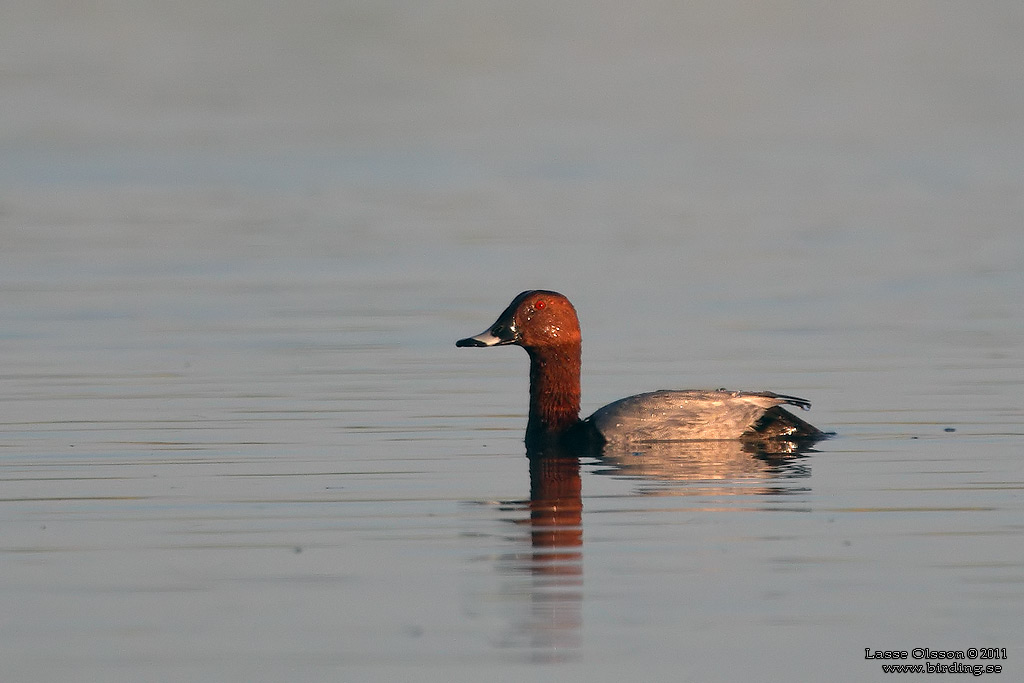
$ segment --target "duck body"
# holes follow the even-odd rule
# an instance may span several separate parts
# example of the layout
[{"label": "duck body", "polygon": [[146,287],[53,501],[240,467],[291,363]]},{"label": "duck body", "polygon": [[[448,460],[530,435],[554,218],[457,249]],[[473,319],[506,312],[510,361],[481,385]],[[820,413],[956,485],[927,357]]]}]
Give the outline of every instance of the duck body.
[{"label": "duck body", "polygon": [[721,390],[661,390],[623,398],[601,408],[583,422],[588,425],[606,442],[705,440],[804,438],[821,433],[815,428],[778,406],[789,404],[805,408],[811,405],[803,399],[766,392],[731,391]]},{"label": "duck body", "polygon": [[636,442],[709,440],[771,440],[814,441],[824,437],[824,433],[780,407],[788,404],[809,410],[810,402],[800,398],[768,392],[713,390],[661,390],[627,397],[606,405],[584,420],[579,419],[580,394],[581,334],[575,309],[564,295],[548,290],[528,290],[517,296],[488,330],[476,336],[456,341],[457,347],[522,346],[530,357],[530,404],[526,440],[528,448],[569,442],[574,445],[598,446]]}]

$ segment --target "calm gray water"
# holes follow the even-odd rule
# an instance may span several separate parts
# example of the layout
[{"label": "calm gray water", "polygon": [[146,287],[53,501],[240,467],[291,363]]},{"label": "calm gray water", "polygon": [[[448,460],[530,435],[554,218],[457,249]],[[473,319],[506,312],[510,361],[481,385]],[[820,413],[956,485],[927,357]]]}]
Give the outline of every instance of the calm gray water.
[{"label": "calm gray water", "polygon": [[[450,2],[100,2],[79,5],[8,1],[0,12],[0,667],[3,681],[908,680],[864,658],[864,650],[1007,648],[999,681],[1024,676],[1024,60],[1024,15],[1019,2],[858,2],[536,3]],[[582,461],[578,472],[534,473],[534,496],[559,505],[530,504],[531,474],[524,452],[527,359],[519,349],[455,349],[453,340],[483,330],[521,289],[557,288],[575,301],[584,326],[584,412],[645,389],[729,386],[797,394],[815,402],[806,419],[838,434],[809,453],[766,460],[727,446],[671,448]]]}]

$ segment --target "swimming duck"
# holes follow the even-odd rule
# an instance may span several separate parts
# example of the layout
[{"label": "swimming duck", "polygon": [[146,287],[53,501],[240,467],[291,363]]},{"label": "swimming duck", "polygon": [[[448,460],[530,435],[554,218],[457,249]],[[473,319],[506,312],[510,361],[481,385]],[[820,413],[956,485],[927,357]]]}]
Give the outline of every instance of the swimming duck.
[{"label": "swimming duck", "polygon": [[584,420],[580,420],[581,331],[575,309],[564,295],[548,290],[528,290],[518,295],[491,326],[484,333],[456,341],[456,347],[480,347],[520,345],[530,356],[530,399],[526,443],[532,447],[567,444],[594,446],[650,441],[723,440],[764,441],[768,440],[815,441],[824,437],[824,433],[781,407],[791,405],[807,410],[811,405],[806,399],[764,391],[759,392],[718,390],[662,390],[630,396],[606,405]]}]

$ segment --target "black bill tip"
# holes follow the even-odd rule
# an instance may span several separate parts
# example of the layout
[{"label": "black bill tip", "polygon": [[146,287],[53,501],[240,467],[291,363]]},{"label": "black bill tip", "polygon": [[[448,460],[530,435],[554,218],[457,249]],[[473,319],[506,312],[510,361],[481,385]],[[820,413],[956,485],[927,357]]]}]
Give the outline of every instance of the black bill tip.
[{"label": "black bill tip", "polygon": [[456,347],[485,347],[489,345],[481,340],[475,337],[470,337],[456,341]]}]

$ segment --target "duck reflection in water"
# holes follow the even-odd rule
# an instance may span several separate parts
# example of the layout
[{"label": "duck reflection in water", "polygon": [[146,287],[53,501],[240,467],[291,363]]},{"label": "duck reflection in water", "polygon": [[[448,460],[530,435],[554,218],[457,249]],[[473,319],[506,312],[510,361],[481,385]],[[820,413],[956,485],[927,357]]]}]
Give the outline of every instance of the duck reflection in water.
[{"label": "duck reflection in water", "polygon": [[639,482],[637,493],[645,495],[703,496],[769,496],[786,495],[806,491],[808,487],[794,485],[794,480],[804,479],[810,476],[809,454],[815,452],[808,443],[774,440],[765,444],[739,441],[671,442],[632,444],[628,447],[605,446],[595,457],[598,467],[592,470],[596,474],[632,479]]},{"label": "duck reflection in water", "polygon": [[512,629],[500,640],[503,646],[528,649],[530,661],[540,662],[563,661],[573,658],[579,645],[582,622],[583,584],[582,546],[583,542],[580,461],[576,454],[568,452],[553,453],[549,450],[542,453],[528,452],[530,479],[530,498],[525,504],[529,517],[513,520],[516,525],[525,525],[529,531],[529,553],[514,552],[501,555],[498,570],[509,579],[501,592],[515,606],[521,606],[523,597],[529,600],[527,615],[512,616]]},{"label": "duck reflection in water", "polygon": [[530,551],[506,553],[499,560],[499,571],[510,579],[502,593],[515,605],[522,605],[523,597],[528,599],[528,615],[512,618],[512,628],[500,642],[507,647],[527,648],[531,661],[545,662],[570,660],[581,643],[584,585],[583,561],[584,549],[581,459],[592,472],[640,481],[638,495],[676,495],[707,496],[715,500],[712,510],[749,508],[749,505],[722,504],[722,495],[754,498],[787,494],[807,490],[784,481],[810,476],[805,453],[790,442],[779,442],[773,452],[740,442],[720,442],[647,444],[641,451],[606,448],[599,454],[561,449],[528,450],[530,498],[526,505],[529,518],[515,520],[516,524],[528,526]]},{"label": "duck reflection in water", "polygon": [[542,572],[552,574],[578,575],[581,571],[571,563],[580,559],[579,553],[569,550],[582,546],[582,502],[579,458],[566,453],[553,456],[549,453],[529,456],[531,493],[529,504],[532,546],[535,558],[543,562],[537,566]]}]

